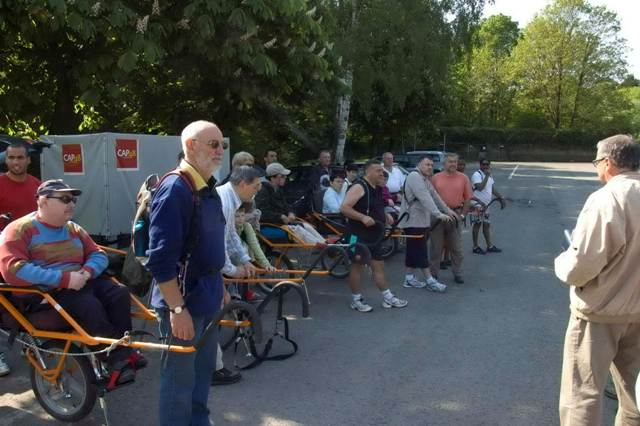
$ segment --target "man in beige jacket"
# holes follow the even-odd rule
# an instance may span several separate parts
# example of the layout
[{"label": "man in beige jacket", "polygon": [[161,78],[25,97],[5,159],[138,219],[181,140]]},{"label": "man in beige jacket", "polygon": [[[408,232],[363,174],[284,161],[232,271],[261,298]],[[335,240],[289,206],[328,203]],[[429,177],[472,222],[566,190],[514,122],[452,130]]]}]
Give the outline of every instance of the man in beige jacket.
[{"label": "man in beige jacket", "polygon": [[638,265],[640,258],[640,174],[638,170],[640,159],[640,146],[629,135],[615,135],[597,143],[597,155],[593,162],[599,178],[605,185],[588,198],[578,218],[569,249],[555,259],[555,271],[558,278],[570,285],[571,314],[565,338],[559,410],[561,425],[602,425],[602,396],[609,372],[612,374],[619,401],[615,425],[640,425],[640,414],[637,409],[634,385],[640,370],[640,269]]}]

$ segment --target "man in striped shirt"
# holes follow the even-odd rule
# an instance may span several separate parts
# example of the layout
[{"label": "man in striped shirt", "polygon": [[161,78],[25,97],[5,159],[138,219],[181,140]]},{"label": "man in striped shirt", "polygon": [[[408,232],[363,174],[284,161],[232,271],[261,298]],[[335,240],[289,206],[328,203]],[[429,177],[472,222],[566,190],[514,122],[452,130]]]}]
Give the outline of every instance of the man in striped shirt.
[{"label": "man in striped shirt", "polygon": [[[71,188],[61,180],[48,180],[40,185],[36,191],[38,210],[15,220],[6,227],[0,238],[0,272],[7,282],[16,286],[42,285],[55,290],[54,298],[89,334],[102,337],[120,338],[131,329],[130,298],[127,288],[99,277],[108,264],[107,256],[78,224],[71,221],[80,190]],[[146,360],[137,352],[125,347],[118,347],[104,359],[111,373],[107,387],[112,388],[135,379],[135,369],[146,366]]]}]

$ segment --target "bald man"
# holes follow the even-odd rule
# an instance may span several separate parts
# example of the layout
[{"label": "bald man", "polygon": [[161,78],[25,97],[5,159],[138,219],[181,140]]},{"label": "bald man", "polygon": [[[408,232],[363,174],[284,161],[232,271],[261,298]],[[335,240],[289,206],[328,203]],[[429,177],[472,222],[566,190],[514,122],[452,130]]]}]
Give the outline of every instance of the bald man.
[{"label": "bald man", "polygon": [[[153,288],[152,303],[159,320],[160,332],[170,344],[190,346],[197,342],[221,306],[224,292],[221,271],[225,262],[225,225],[221,201],[215,189],[214,171],[220,167],[224,151],[227,147],[220,130],[213,122],[197,121],[188,125],[182,132],[181,139],[184,157],[176,171],[163,179],[153,198],[150,217],[150,243],[148,267],[157,283]],[[215,367],[217,336],[212,336],[193,353],[165,352],[165,366],[161,371],[159,414],[159,425],[212,425],[207,404],[210,382]],[[185,262],[187,250],[191,256]]]}]

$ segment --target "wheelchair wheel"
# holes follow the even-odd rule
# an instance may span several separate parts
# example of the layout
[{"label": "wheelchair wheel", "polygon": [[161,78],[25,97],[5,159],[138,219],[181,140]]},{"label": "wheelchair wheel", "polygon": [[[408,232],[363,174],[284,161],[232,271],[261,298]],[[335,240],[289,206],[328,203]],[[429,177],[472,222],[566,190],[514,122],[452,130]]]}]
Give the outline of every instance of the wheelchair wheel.
[{"label": "wheelchair wheel", "polygon": [[348,276],[350,271],[351,262],[345,254],[344,250],[333,247],[329,247],[323,254],[321,259],[321,263],[324,269],[329,271],[330,275],[336,278],[344,278]]},{"label": "wheelchair wheel", "polygon": [[[87,357],[65,356],[60,374],[55,384],[49,383],[32,365],[30,375],[32,388],[36,397],[43,408],[53,417],[64,422],[76,422],[87,416],[93,409],[97,395],[96,380],[92,367]],[[61,356],[47,353],[41,353],[44,362],[47,370],[54,370],[61,361]],[[57,351],[64,351],[64,342],[51,340],[43,343],[42,348]],[[82,353],[76,345],[71,345],[70,353]]]},{"label": "wheelchair wheel", "polygon": [[[277,251],[270,251],[266,256],[271,265],[280,270],[294,269],[293,263],[291,261],[286,255],[281,253]],[[275,283],[259,283],[255,286],[258,290],[267,295],[270,294]],[[267,275],[271,278],[282,278],[283,280],[295,277],[293,274],[289,274],[285,272],[280,273]]]},{"label": "wheelchair wheel", "polygon": [[380,252],[380,256],[384,259],[386,259],[393,255],[399,248],[398,238],[391,237],[382,241],[379,248]]},{"label": "wheelchair wheel", "polygon": [[[254,333],[252,326],[243,327],[218,325],[218,341],[222,351],[226,350],[233,344],[240,340],[252,337]],[[222,320],[243,321],[251,321],[252,323],[257,321],[256,313],[250,310],[245,302],[236,302],[225,307],[227,311],[223,317]]]}]

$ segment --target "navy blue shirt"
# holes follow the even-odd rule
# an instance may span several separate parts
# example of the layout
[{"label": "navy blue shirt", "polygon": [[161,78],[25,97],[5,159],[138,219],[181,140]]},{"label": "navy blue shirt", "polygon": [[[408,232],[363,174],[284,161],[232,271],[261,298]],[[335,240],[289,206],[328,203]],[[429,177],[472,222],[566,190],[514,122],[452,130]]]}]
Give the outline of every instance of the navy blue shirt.
[{"label": "navy blue shirt", "polygon": [[[212,184],[200,188],[200,208],[197,233],[198,237],[197,244],[193,249],[186,273],[184,296],[185,303],[192,316],[213,315],[220,309],[223,293],[223,284],[221,271],[225,261],[225,222],[220,199]],[[179,262],[183,256],[195,205],[191,187],[185,179],[177,175],[168,175],[161,183],[154,195],[151,208],[149,238],[150,238],[147,267],[151,272],[156,282],[165,282],[177,277],[179,270]],[[152,306],[156,308],[168,308],[157,285],[154,285],[152,297]]]}]

